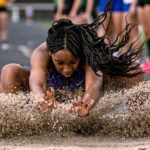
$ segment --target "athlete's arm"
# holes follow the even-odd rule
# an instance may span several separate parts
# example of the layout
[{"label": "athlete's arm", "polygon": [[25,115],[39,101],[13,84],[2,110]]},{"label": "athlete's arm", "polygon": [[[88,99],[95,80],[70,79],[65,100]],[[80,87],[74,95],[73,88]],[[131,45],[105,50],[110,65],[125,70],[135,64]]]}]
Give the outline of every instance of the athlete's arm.
[{"label": "athlete's arm", "polygon": [[32,55],[31,60],[31,75],[30,73],[29,83],[31,91],[35,94],[44,94],[46,92],[47,88],[47,67],[49,62],[50,56],[48,54],[46,43],[41,44],[39,47],[38,46],[35,50]]},{"label": "athlete's arm", "polygon": [[103,75],[100,71],[99,74],[101,74],[101,76],[97,76],[91,68],[90,66],[86,65],[85,68],[85,93],[82,99],[81,100],[82,103],[80,111],[78,112],[79,116],[84,116],[88,114],[89,112],[94,106],[100,97],[101,95],[103,83]]}]

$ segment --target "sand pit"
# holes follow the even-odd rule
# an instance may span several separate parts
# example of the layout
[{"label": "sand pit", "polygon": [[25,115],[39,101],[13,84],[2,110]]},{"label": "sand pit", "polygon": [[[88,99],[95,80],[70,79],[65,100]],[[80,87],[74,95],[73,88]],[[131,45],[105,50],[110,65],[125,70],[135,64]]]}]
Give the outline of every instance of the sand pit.
[{"label": "sand pit", "polygon": [[64,137],[59,135],[44,135],[42,136],[20,137],[8,139],[1,139],[0,142],[0,150],[115,150],[149,150],[150,148],[150,138],[127,139],[105,137],[93,136],[89,136],[69,135]]},{"label": "sand pit", "polygon": [[74,116],[66,113],[62,110],[49,111],[45,112],[42,111],[36,106],[38,97],[33,96],[31,93],[27,94],[19,93],[18,95],[10,94],[0,94],[0,138],[0,146],[1,144],[0,150],[8,149],[20,150],[24,149],[33,150],[37,149],[46,150],[57,149],[61,150],[66,149],[93,149],[110,150],[115,148],[115,150],[125,149],[140,150],[150,149],[150,144],[149,140],[150,132],[150,104],[149,100],[150,82],[148,81],[144,81],[130,89],[123,89],[119,91],[110,91],[104,95],[96,106],[91,112],[89,116],[83,118]]}]

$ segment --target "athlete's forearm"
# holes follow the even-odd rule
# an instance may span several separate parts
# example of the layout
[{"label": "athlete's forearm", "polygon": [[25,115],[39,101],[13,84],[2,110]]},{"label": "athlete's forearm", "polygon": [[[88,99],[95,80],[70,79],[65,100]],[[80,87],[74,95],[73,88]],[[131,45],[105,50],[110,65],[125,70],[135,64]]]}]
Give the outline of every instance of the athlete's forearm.
[{"label": "athlete's forearm", "polygon": [[33,94],[36,94],[41,95],[45,94],[45,93],[47,90],[47,86],[46,82],[42,81],[39,81],[35,79],[32,79],[30,76],[29,83],[30,89]]},{"label": "athlete's forearm", "polygon": [[45,90],[40,86],[35,85],[31,85],[30,88],[32,93],[36,95],[39,94],[37,95],[41,95],[45,93]]},{"label": "athlete's forearm", "polygon": [[98,83],[91,85],[87,90],[84,95],[84,96],[88,94],[89,95],[89,99],[94,100],[94,104],[95,103],[98,101],[102,94],[102,83]]}]

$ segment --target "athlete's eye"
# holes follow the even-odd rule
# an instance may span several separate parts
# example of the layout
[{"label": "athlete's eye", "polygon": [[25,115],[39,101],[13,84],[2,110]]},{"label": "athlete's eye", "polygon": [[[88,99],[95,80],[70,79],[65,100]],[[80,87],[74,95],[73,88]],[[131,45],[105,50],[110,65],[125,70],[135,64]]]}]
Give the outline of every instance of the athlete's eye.
[{"label": "athlete's eye", "polygon": [[57,62],[58,65],[63,65],[65,63],[61,62]]},{"label": "athlete's eye", "polygon": [[77,62],[77,60],[73,60],[72,62],[71,60],[71,64],[76,64]]}]

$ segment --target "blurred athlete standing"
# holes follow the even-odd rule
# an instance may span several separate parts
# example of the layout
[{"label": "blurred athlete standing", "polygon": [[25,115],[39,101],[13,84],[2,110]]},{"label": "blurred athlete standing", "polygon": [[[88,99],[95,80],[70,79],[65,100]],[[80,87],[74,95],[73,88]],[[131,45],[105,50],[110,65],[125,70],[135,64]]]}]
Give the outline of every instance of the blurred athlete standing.
[{"label": "blurred athlete standing", "polygon": [[9,48],[8,37],[8,28],[7,30],[9,15],[8,17],[8,12],[7,7],[13,3],[15,1],[13,0],[0,0],[0,43],[1,41],[0,48],[2,50],[7,50]]},{"label": "blurred athlete standing", "polygon": [[148,54],[148,61],[150,61],[150,21],[149,17],[150,11],[150,0],[134,0],[137,5],[138,10],[138,14],[140,22],[140,23],[143,27],[144,32],[146,41],[148,48],[147,52]]}]

